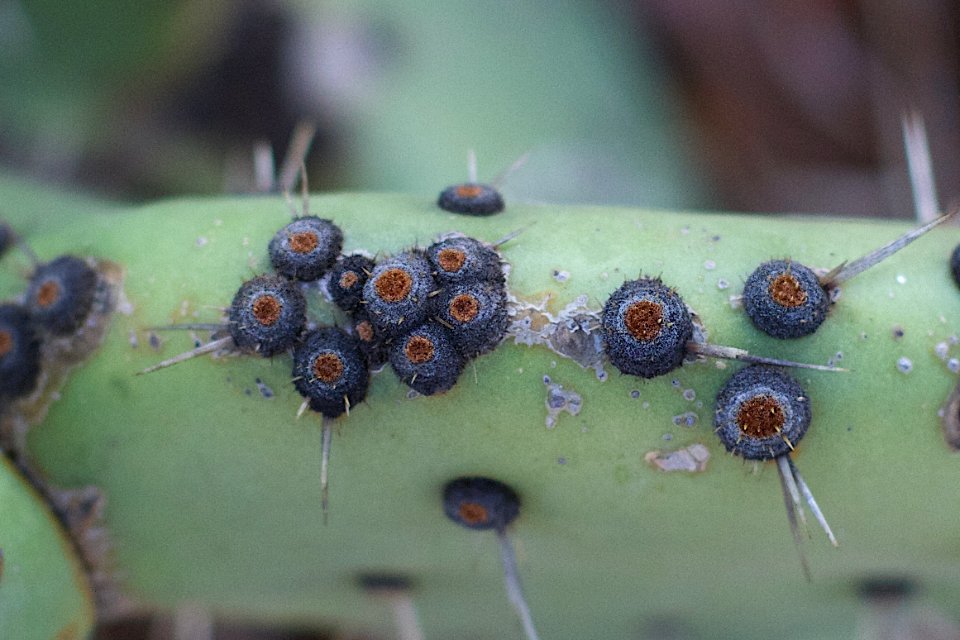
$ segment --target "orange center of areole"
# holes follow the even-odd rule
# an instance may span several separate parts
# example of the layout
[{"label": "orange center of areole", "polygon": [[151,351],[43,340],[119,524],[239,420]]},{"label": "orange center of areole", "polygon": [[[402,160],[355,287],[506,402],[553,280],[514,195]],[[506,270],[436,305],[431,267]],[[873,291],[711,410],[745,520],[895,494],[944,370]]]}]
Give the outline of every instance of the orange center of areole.
[{"label": "orange center of areole", "polygon": [[461,520],[470,525],[476,525],[485,523],[489,521],[489,515],[487,509],[480,504],[468,502],[460,503],[458,511]]},{"label": "orange center of areole", "polygon": [[60,299],[61,291],[60,285],[55,280],[47,280],[41,284],[37,292],[35,300],[40,307],[45,308],[52,306]]},{"label": "orange center of areole", "polygon": [[473,295],[467,294],[460,294],[453,298],[449,305],[449,314],[455,320],[461,323],[468,323],[474,319],[478,314],[480,310],[480,303]]},{"label": "orange center of areole", "polygon": [[342,379],[344,371],[344,364],[341,358],[337,355],[333,353],[325,353],[318,356],[313,363],[313,372],[316,379],[328,384],[334,384]]},{"label": "orange center of areole", "polygon": [[658,336],[663,326],[663,309],[659,303],[643,300],[629,305],[624,316],[624,323],[626,328],[635,339],[646,342],[652,340]]},{"label": "orange center of areole", "polygon": [[433,342],[424,336],[411,336],[407,341],[404,349],[404,353],[409,362],[413,364],[422,364],[428,362],[433,359],[435,351]]},{"label": "orange center of areole", "polygon": [[349,289],[353,287],[359,280],[359,276],[353,271],[347,271],[342,274],[339,280],[338,284],[341,289]]},{"label": "orange center of areole", "polygon": [[801,284],[792,274],[787,273],[783,273],[774,278],[769,285],[768,292],[771,298],[775,302],[781,306],[788,308],[794,308],[803,305],[806,301],[808,296]]},{"label": "orange center of areole", "polygon": [[385,301],[393,303],[399,302],[407,298],[413,286],[413,279],[407,271],[399,268],[393,268],[387,270],[378,276],[374,284],[374,287],[378,296]]},{"label": "orange center of areole", "polygon": [[364,320],[357,324],[355,328],[358,336],[361,340],[368,343],[373,341],[375,334],[372,325],[369,321]]},{"label": "orange center of areole", "polygon": [[477,198],[483,193],[483,189],[479,185],[471,184],[465,184],[457,186],[456,191],[457,196],[463,198]]},{"label": "orange center of areole", "polygon": [[252,307],[252,313],[257,322],[264,326],[271,326],[277,322],[281,316],[282,304],[277,298],[269,294],[263,294],[254,301]]},{"label": "orange center of areole", "polygon": [[5,330],[0,332],[0,357],[3,357],[13,350],[14,346],[14,339],[10,332]]},{"label": "orange center of areole", "polygon": [[755,438],[765,438],[770,437],[781,432],[785,423],[786,418],[782,407],[776,399],[768,395],[761,395],[749,399],[742,403],[737,414],[737,424],[744,435]]},{"label": "orange center of areole", "polygon": [[466,262],[466,256],[465,252],[459,249],[449,248],[445,248],[438,253],[437,259],[440,266],[445,272],[454,273],[460,270]]},{"label": "orange center of areole", "polygon": [[306,254],[311,252],[316,249],[319,244],[319,240],[316,233],[311,231],[305,231],[290,234],[289,239],[290,248],[296,253],[301,254]]}]

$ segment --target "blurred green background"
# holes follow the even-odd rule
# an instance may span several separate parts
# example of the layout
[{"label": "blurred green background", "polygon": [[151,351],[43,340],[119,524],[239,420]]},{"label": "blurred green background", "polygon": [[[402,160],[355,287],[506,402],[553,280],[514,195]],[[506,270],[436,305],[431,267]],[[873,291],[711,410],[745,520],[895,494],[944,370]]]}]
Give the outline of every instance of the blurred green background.
[{"label": "blurred green background", "polygon": [[872,0],[752,1],[651,0],[584,3],[571,0],[448,2],[158,0],[67,3],[50,0],[0,0],[0,163],[6,170],[133,201],[189,193],[253,191],[252,147],[265,140],[281,158],[296,121],[316,122],[320,131],[308,163],[312,187],[321,190],[393,190],[429,195],[466,175],[466,150],[477,150],[480,179],[490,179],[526,152],[530,159],[503,186],[508,198],[520,201],[643,205],[673,208],[908,216],[912,208],[899,123],[905,110],[916,109],[926,120],[937,181],[944,195],[954,194],[960,173],[958,120],[958,5],[943,0],[889,4]]},{"label": "blurred green background", "polygon": [[133,199],[201,192],[252,191],[252,145],[267,140],[281,156],[296,122],[305,119],[319,124],[319,136],[308,163],[314,189],[391,190],[432,194],[446,183],[466,179],[466,150],[477,151],[481,179],[489,180],[526,152],[530,161],[504,185],[508,197],[563,202],[644,203],[667,207],[703,206],[703,187],[663,74],[629,20],[612,6],[540,1],[499,3],[435,2],[163,2],[5,2],[6,38],[2,66],[3,161],[13,169]]}]

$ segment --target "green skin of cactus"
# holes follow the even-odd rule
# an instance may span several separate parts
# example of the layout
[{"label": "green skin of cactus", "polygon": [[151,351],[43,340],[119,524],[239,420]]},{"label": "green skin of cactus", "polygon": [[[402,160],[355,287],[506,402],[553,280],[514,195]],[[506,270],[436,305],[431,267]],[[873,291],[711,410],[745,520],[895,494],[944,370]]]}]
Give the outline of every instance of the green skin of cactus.
[{"label": "green skin of cactus", "polygon": [[[517,229],[523,232],[499,248],[510,269],[508,285],[513,295],[556,313],[583,294],[594,311],[626,279],[659,274],[696,311],[712,343],[739,347],[760,355],[846,367],[847,373],[793,371],[810,396],[814,423],[793,456],[841,542],[834,550],[809,518],[811,537],[803,542],[814,580],[802,578],[774,463],[752,464],[727,454],[712,432],[715,393],[740,363],[706,359],[647,382],[607,368],[606,379],[543,346],[506,343],[469,364],[456,387],[442,396],[412,398],[389,369],[374,375],[367,400],[333,424],[329,525],[322,524],[319,480],[321,420],[309,412],[296,418],[301,401],[290,381],[291,357],[203,357],[142,377],[134,373],[195,346],[190,332],[163,332],[160,350],[150,348],[147,327],[180,322],[216,322],[242,280],[269,270],[266,242],[290,216],[280,197],[176,200],[136,208],[110,207],[5,182],[2,189],[8,219],[43,259],[67,252],[110,259],[123,266],[125,299],[99,352],[71,376],[45,420],[30,431],[29,453],[54,482],[67,486],[96,483],[107,495],[106,517],[125,594],[144,607],[170,609],[186,603],[261,624],[303,623],[339,629],[392,633],[388,607],[356,588],[355,574],[372,571],[408,574],[427,637],[519,638],[519,627],[504,592],[495,536],[459,528],[444,517],[439,499],[444,482],[461,475],[484,475],[509,483],[522,497],[521,515],[510,527],[530,608],[543,638],[623,638],[676,619],[703,637],[850,637],[864,607],[854,588],[863,577],[901,575],[923,584],[924,604],[947,609],[960,599],[959,462],[945,442],[938,413],[958,380],[946,362],[960,351],[949,339],[960,331],[960,295],[946,264],[960,231],[942,227],[846,284],[822,328],[808,338],[781,342],[757,331],[732,299],[751,270],[766,259],[785,258],[828,269],[882,245],[910,227],[901,223],[509,204],[504,214],[480,219],[441,213],[427,197],[361,194],[313,196],[310,213],[335,220],[345,233],[344,252],[393,253],[456,230],[491,243]],[[711,456],[702,472],[664,472],[645,458],[701,444]],[[544,376],[583,397],[579,415],[560,414],[548,430]],[[22,272],[8,262],[0,275],[0,294],[10,297],[23,289]],[[310,316],[319,323],[341,319],[320,295],[311,295]],[[913,364],[908,374],[897,367],[903,357]],[[264,398],[257,379],[274,392]]]},{"label": "green skin of cactus", "polygon": [[44,640],[52,638],[82,638],[88,635],[94,623],[93,598],[87,578],[72,543],[47,505],[5,457],[0,456],[0,571],[0,637],[27,640]]}]

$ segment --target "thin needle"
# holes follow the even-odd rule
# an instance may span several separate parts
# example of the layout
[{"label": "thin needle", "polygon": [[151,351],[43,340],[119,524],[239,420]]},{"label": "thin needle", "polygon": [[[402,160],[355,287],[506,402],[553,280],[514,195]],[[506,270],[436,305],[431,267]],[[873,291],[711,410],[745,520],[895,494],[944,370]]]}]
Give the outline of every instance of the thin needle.
[{"label": "thin needle", "polygon": [[173,625],[172,636],[174,640],[213,640],[215,633],[215,624],[211,612],[193,605],[181,605],[176,608],[173,614]]},{"label": "thin needle", "polygon": [[227,336],[213,341],[187,352],[178,355],[147,368],[137,373],[136,375],[144,375],[182,362],[203,354],[212,352],[229,346],[234,344],[232,336]]},{"label": "thin needle", "polygon": [[499,528],[497,535],[500,545],[501,555],[508,598],[518,614],[526,636],[528,640],[539,640],[533,621],[522,590],[514,550],[505,530]]},{"label": "thin needle", "polygon": [[227,328],[227,325],[216,323],[178,323],[180,324],[165,325],[146,327],[145,330],[150,331],[182,330],[203,331],[217,331]]},{"label": "thin needle", "polygon": [[308,177],[305,162],[301,161],[300,167],[301,183],[301,194],[303,217],[309,216],[309,194]]},{"label": "thin needle", "polygon": [[821,278],[821,284],[827,289],[832,288],[855,276],[895,253],[937,226],[952,218],[959,212],[960,208],[956,208],[949,212],[905,234],[885,245],[851,262],[842,265]]},{"label": "thin needle", "polygon": [[380,574],[361,574],[359,578],[359,584],[369,595],[375,598],[384,600],[389,606],[393,615],[397,639],[402,640],[424,640],[412,594],[410,579],[402,575]]},{"label": "thin needle", "polygon": [[509,176],[524,165],[528,161],[530,153],[526,152],[516,160],[506,169],[497,175],[491,182],[492,186],[499,189]]},{"label": "thin needle", "polygon": [[329,479],[328,472],[332,435],[332,419],[324,416],[322,420],[323,427],[322,432],[321,459],[321,503],[323,518],[323,524],[326,525],[328,520],[328,493]]},{"label": "thin needle", "polygon": [[932,221],[936,218],[939,208],[930,150],[924,121],[919,112],[912,110],[903,114],[901,120],[905,152],[912,189],[915,213],[918,222],[925,223]]},{"label": "thin needle", "polygon": [[467,166],[468,182],[471,184],[476,184],[478,179],[476,152],[472,149],[468,150]]},{"label": "thin needle", "polygon": [[279,187],[283,193],[289,193],[293,188],[303,165],[316,132],[316,126],[311,122],[301,122],[296,126],[280,170]]},{"label": "thin needle", "polygon": [[504,244],[515,238],[528,229],[532,225],[529,225],[513,231],[509,233],[492,243],[493,248],[498,248]]},{"label": "thin needle", "polygon": [[389,600],[393,615],[399,640],[424,640],[423,633],[419,623],[416,609],[412,598],[408,592],[397,592],[389,596]]},{"label": "thin needle", "polygon": [[789,467],[803,496],[806,500],[811,511],[827,535],[832,545],[835,547],[839,546],[838,542],[825,518],[808,486],[804,480],[795,464],[788,458]]},{"label": "thin needle", "polygon": [[742,349],[692,341],[689,341],[686,346],[687,351],[705,356],[736,360],[753,363],[760,364],[834,372],[847,372],[847,369],[830,366],[804,363],[752,355],[747,351]]},{"label": "thin needle", "polygon": [[806,530],[806,518],[802,508],[800,493],[796,483],[792,472],[790,472],[789,461],[789,455],[781,455],[776,459],[783,482],[788,491],[800,524]]},{"label": "thin needle", "polygon": [[254,143],[253,153],[254,175],[254,190],[259,193],[268,193],[274,190],[276,185],[275,180],[275,162],[272,148],[268,140],[262,140]]},{"label": "thin needle", "polygon": [[[789,458],[786,454],[777,458],[777,467],[788,518],[792,534],[801,565],[804,577],[808,582],[812,581],[808,563],[802,547],[802,537],[799,530],[794,502],[792,499],[787,478],[792,474],[789,464]],[[785,460],[788,465],[783,465]]]},{"label": "thin needle", "polygon": [[283,196],[292,215],[293,219],[297,219],[301,217],[301,212],[297,208],[293,200],[289,190],[283,190],[282,192]]},{"label": "thin needle", "polygon": [[301,404],[296,414],[296,418],[298,421],[309,406],[309,400],[305,399]]}]

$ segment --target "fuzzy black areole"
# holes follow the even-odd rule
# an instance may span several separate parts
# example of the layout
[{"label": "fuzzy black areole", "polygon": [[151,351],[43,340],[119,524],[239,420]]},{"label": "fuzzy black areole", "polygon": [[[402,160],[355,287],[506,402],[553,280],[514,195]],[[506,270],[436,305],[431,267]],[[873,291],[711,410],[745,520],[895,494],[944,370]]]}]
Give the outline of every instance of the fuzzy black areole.
[{"label": "fuzzy black areole", "polygon": [[825,319],[830,303],[829,297],[813,270],[798,263],[782,260],[773,260],[761,264],[748,278],[744,286],[743,299],[744,309],[754,325],[772,337],[783,339],[799,338],[814,333]]},{"label": "fuzzy black areole", "polygon": [[427,396],[444,392],[453,387],[463,369],[465,361],[455,347],[449,330],[437,324],[428,323],[418,326],[405,336],[393,342],[389,357],[391,366],[402,381],[420,394]]},{"label": "fuzzy black areole", "polygon": [[321,277],[335,262],[341,250],[343,242],[343,234],[340,228],[331,221],[313,216],[308,216],[297,219],[281,228],[270,241],[268,250],[271,262],[277,272],[285,277],[304,281],[314,281]]},{"label": "fuzzy black areole", "polygon": [[604,306],[601,317],[606,353],[613,365],[623,373],[649,378],[660,376],[680,366],[686,353],[686,345],[693,335],[693,323],[686,306],[681,297],[658,279],[641,278],[625,283],[611,295]]},{"label": "fuzzy black areole", "polygon": [[502,212],[505,205],[501,194],[493,187],[487,184],[463,183],[448,187],[440,193],[437,203],[438,207],[446,211],[454,213],[477,216],[486,216]]},{"label": "fuzzy black areole", "polygon": [[504,337],[508,323],[505,291],[502,285],[480,282],[471,284],[449,286],[433,299],[436,320],[449,328],[456,347],[465,358],[469,359],[494,349]]},{"label": "fuzzy black areole", "polygon": [[364,287],[375,266],[374,260],[359,254],[353,254],[339,258],[330,270],[327,285],[328,292],[336,305],[348,313],[355,313],[361,305]]},{"label": "fuzzy black areole", "polygon": [[460,525],[469,529],[502,531],[519,515],[520,501],[516,492],[509,486],[499,481],[483,477],[461,477],[446,483],[443,492],[443,509],[448,518]]},{"label": "fuzzy black areole", "polygon": [[481,281],[496,283],[503,282],[504,278],[499,254],[492,248],[473,238],[462,236],[456,236],[439,241],[429,246],[425,253],[433,268],[434,276],[440,284],[462,284]]},{"label": "fuzzy black areole", "polygon": [[960,286],[960,245],[958,245],[951,254],[950,261],[950,269],[955,282]]},{"label": "fuzzy black areole", "polygon": [[40,338],[34,327],[34,323],[29,313],[22,307],[12,304],[0,304],[0,408],[4,400],[27,396],[35,389],[40,370]]},{"label": "fuzzy black areole", "polygon": [[11,228],[4,222],[0,221],[0,258],[7,252],[14,242],[14,234]]},{"label": "fuzzy black areole", "polygon": [[413,587],[413,581],[410,577],[401,574],[383,573],[364,573],[357,576],[357,582],[361,589],[370,593],[387,595],[400,593],[410,591]]},{"label": "fuzzy black areole", "polygon": [[363,295],[364,309],[378,332],[385,338],[395,338],[411,330],[425,320],[429,312],[428,300],[436,285],[431,275],[430,264],[420,252],[406,252],[380,262],[374,269],[364,286]]},{"label": "fuzzy black areole", "polygon": [[309,400],[310,408],[329,418],[337,417],[365,399],[369,381],[369,373],[366,362],[356,338],[336,328],[326,327],[308,333],[294,351],[293,377],[295,386],[300,394]]},{"label": "fuzzy black areole", "polygon": [[798,382],[787,374],[775,368],[759,365],[754,365],[742,369],[729,378],[716,396],[715,431],[728,451],[749,460],[769,460],[789,453],[803,437],[812,421],[809,399]]},{"label": "fuzzy black areole", "polygon": [[353,315],[352,333],[357,339],[360,348],[366,359],[369,366],[374,369],[383,365],[389,360],[389,348],[385,339],[376,329],[362,307]]},{"label": "fuzzy black areole", "polygon": [[38,267],[31,279],[26,294],[26,307],[39,326],[55,335],[64,335],[74,332],[85,322],[91,311],[96,295],[98,280],[96,272],[85,260],[74,256],[64,255]]},{"label": "fuzzy black areole", "polygon": [[296,284],[278,276],[262,275],[245,282],[237,292],[230,307],[229,322],[229,331],[237,347],[243,351],[269,357],[291,349],[306,325],[306,301],[303,294]]}]

